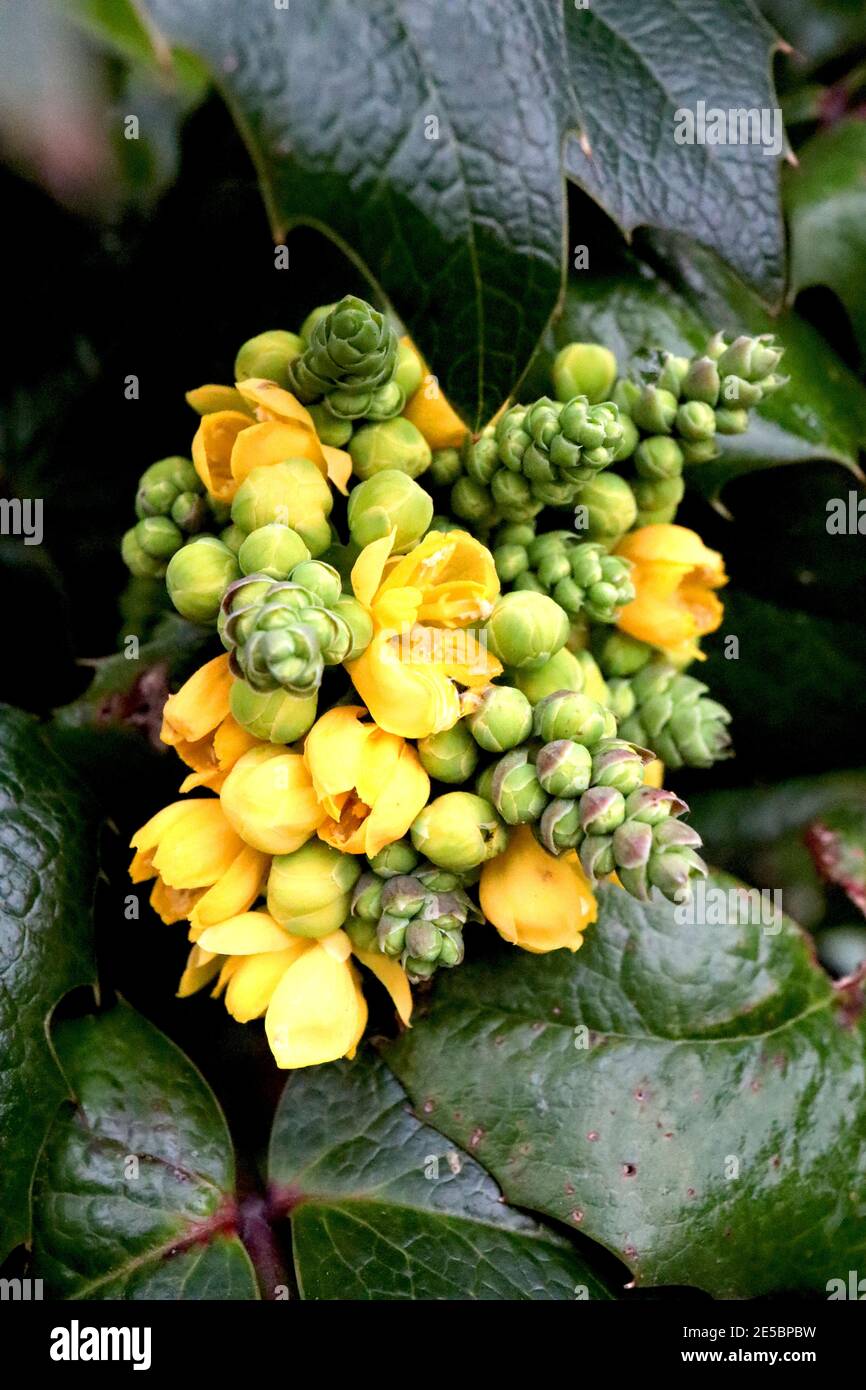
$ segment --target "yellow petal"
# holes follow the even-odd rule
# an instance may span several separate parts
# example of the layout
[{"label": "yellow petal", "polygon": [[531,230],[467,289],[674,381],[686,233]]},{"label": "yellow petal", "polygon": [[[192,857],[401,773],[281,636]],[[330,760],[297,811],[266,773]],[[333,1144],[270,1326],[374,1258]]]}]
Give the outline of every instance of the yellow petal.
[{"label": "yellow petal", "polygon": [[241,433],[252,427],[249,415],[238,411],[224,410],[204,415],[192,443],[192,459],[197,472],[208,491],[221,501],[231,501],[237,488],[237,483],[232,474],[231,461],[234,447]]},{"label": "yellow petal", "polygon": [[207,887],[215,883],[230,866],[243,847],[240,838],[227,820],[218,799],[202,799],[185,803],[191,812],[170,828],[162,837],[153,857],[153,865],[167,885],[176,888]]},{"label": "yellow petal", "polygon": [[392,774],[374,801],[364,827],[364,852],[372,857],[388,844],[404,836],[430,796],[430,779],[420,762],[416,749],[409,745],[404,745]]},{"label": "yellow petal", "polygon": [[261,952],[284,951],[294,944],[295,939],[278,924],[266,911],[241,913],[206,929],[198,939],[197,943],[201,948],[214,954],[235,955],[251,955]]},{"label": "yellow petal", "polygon": [[318,718],[307,735],[304,745],[304,759],[311,775],[317,798],[331,818],[338,820],[345,795],[355,787],[361,772],[363,750],[373,726],[360,722],[366,711],[362,706],[337,706]]},{"label": "yellow petal", "polygon": [[186,402],[201,416],[219,411],[230,411],[246,413],[252,419],[252,411],[236,388],[215,384],[206,384],[185,393]]},{"label": "yellow petal", "polygon": [[352,461],[351,456],[348,452],[330,445],[321,445],[326,464],[328,479],[344,496],[348,495],[348,482],[352,472]]},{"label": "yellow petal", "polygon": [[177,997],[181,998],[188,997],[197,992],[210,982],[221,970],[222,958],[201,950],[197,945],[193,945],[188,956],[187,963],[178,986]]},{"label": "yellow petal", "polygon": [[351,582],[354,595],[366,608],[370,609],[375,595],[381,584],[384,568],[393,547],[396,531],[392,531],[386,536],[365,546],[358,557],[351,571]]},{"label": "yellow petal", "polygon": [[173,826],[190,814],[191,802],[179,801],[168,805],[158,812],[135,833],[130,842],[130,846],[144,852],[155,849],[163,835]]},{"label": "yellow petal", "polygon": [[571,851],[557,858],[552,856],[539,845],[528,826],[520,826],[511,832],[508,846],[504,853],[483,866],[479,890],[482,911],[504,939],[533,953],[565,948],[575,951],[582,945],[584,928],[597,918],[597,904],[576,855]]},{"label": "yellow petal", "polygon": [[161,740],[171,746],[184,741],[194,743],[215,729],[229,713],[229,699],[233,678],[230,671],[228,653],[213,659],[201,667],[190,677],[176,694],[170,695],[164,707]]},{"label": "yellow petal", "polygon": [[468,432],[466,425],[453,409],[439,388],[435,378],[427,372],[425,366],[425,377],[404,407],[403,415],[413,423],[434,450],[449,448],[459,448]]},{"label": "yellow petal", "polygon": [[246,911],[259,895],[270,861],[268,856],[244,844],[231,864],[212,887],[199,898],[189,916],[192,928],[197,931]]},{"label": "yellow petal", "polygon": [[309,432],[303,425],[272,420],[252,425],[237,437],[231,456],[231,473],[236,489],[255,468],[269,466],[295,458],[306,458],[316,464],[323,476],[327,475],[325,461],[316,435]]},{"label": "yellow petal", "polygon": [[286,949],[247,956],[238,960],[227,984],[225,1002],[228,1012],[239,1022],[245,1023],[264,1015],[278,985],[288,969],[311,944],[307,942],[299,942]]},{"label": "yellow petal", "polygon": [[385,631],[375,635],[365,652],[345,667],[376,725],[388,732],[416,739],[453,727],[460,716],[460,702],[456,686],[439,666],[400,659],[401,640]]},{"label": "yellow petal", "polygon": [[323,821],[325,812],[318,802],[310,773],[302,755],[289,752],[279,745],[261,744],[242,756],[226,778],[220,793],[220,799],[228,821],[249,845],[268,854],[285,854],[301,847]]},{"label": "yellow petal", "polygon": [[379,951],[368,951],[354,947],[354,953],[358,960],[376,976],[386,989],[394,1004],[402,1023],[408,1027],[413,1007],[413,1002],[410,984],[405,971],[398,962]]},{"label": "yellow petal", "polygon": [[171,925],[188,917],[201,897],[203,890],[198,888],[174,889],[165,884],[161,878],[157,878],[149,899],[152,908],[166,925]]},{"label": "yellow petal", "polygon": [[317,943],[299,957],[283,975],[273,995],[265,1017],[265,1031],[278,1066],[287,1069],[313,1065],[338,1059],[354,1049],[366,1023],[366,1010],[350,962],[337,960]]},{"label": "yellow petal", "polygon": [[271,380],[258,378],[249,378],[236,384],[238,392],[250,408],[254,409],[260,420],[273,420],[301,425],[310,433],[315,434],[315,427],[313,419],[309,412],[294,395]]}]

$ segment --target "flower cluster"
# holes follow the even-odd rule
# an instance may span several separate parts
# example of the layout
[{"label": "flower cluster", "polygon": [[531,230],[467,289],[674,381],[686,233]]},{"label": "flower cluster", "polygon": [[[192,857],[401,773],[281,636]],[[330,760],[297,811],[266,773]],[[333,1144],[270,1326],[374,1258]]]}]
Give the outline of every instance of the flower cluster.
[{"label": "flower cluster", "polygon": [[[241,346],[232,386],[205,385],[187,395],[200,420],[188,458],[165,459],[144,472],[122,552],[133,575],[162,580],[182,617],[213,630],[215,654],[165,704],[161,737],[189,768],[179,800],[157,812],[134,836],[133,881],[152,883],[151,904],[166,923],[186,922],[191,946],[180,995],[209,986],[239,1022],[262,1018],[277,1065],[291,1069],[352,1055],[367,1023],[362,970],[377,977],[408,1026],[414,987],[459,964],[486,923],[528,953],[578,948],[597,913],[593,887],[603,877],[642,900],[657,892],[682,903],[706,870],[685,804],[662,784],[664,765],[705,767],[728,753],[727,714],[684,669],[722,618],[723,559],[674,521],[676,488],[650,503],[645,483],[668,483],[716,452],[715,435],[746,427],[746,411],[777,385],[778,350],[766,339],[712,340],[696,359],[662,357],[644,379],[619,379],[612,354],[597,345],[568,344],[553,362],[553,398],[509,407],[475,439],[467,433],[409,340],[366,302],[351,297],[313,311],[297,334],[272,329]],[[545,507],[575,507],[576,530],[544,526]]]}]

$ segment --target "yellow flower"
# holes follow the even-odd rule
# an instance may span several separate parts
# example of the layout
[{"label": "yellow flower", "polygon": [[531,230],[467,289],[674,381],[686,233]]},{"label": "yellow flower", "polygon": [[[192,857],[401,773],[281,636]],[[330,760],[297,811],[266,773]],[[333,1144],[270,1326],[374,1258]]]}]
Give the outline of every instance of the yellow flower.
[{"label": "yellow flower", "polygon": [[435,378],[425,368],[421,384],[405,405],[403,415],[418,429],[433,450],[460,447],[468,432],[466,425],[453,409],[439,388]]},{"label": "yellow flower", "polygon": [[446,533],[432,532],[406,556],[390,558],[394,534],[366,545],[351,571],[354,595],[370,612],[374,627],[373,639],[362,655],[346,665],[353,682],[376,724],[386,732],[418,739],[454,726],[462,713],[458,686],[471,690],[484,687],[503,671],[501,665],[468,627],[486,622],[500,587],[490,551],[463,531]]},{"label": "yellow flower", "polygon": [[326,814],[317,799],[312,780],[303,756],[280,745],[262,744],[251,749],[238,760],[224,781],[220,794],[223,811],[228,822],[246,843],[267,854],[288,854],[301,847],[322,823]]},{"label": "yellow flower", "polygon": [[615,553],[633,561],[632,579],[636,592],[636,598],[621,610],[617,625],[628,634],[661,649],[677,664],[700,655],[697,644],[700,637],[717,629],[723,617],[723,605],[713,591],[727,582],[722,556],[706,547],[698,536],[687,528],[670,524],[657,524],[640,528],[626,535],[616,547]]},{"label": "yellow flower", "polygon": [[181,793],[199,786],[219,791],[228,773],[240,757],[260,742],[236,722],[228,709],[232,680],[227,653],[202,666],[164,705],[161,740],[172,747],[193,771],[180,786]]},{"label": "yellow flower", "polygon": [[582,945],[584,929],[598,917],[596,901],[575,853],[571,850],[559,857],[551,856],[536,840],[528,826],[519,826],[511,834],[507,850],[483,866],[478,893],[482,910],[504,939],[532,953],[543,953],[563,947],[575,951]]},{"label": "yellow flower", "polygon": [[320,837],[333,847],[346,853],[376,855],[384,846],[404,836],[429,797],[430,783],[415,749],[401,737],[384,731],[373,722],[361,722],[367,711],[358,706],[336,706],[317,720],[305,739],[304,756],[317,796],[326,817],[317,829]]},{"label": "yellow flower", "polygon": [[[320,940],[294,936],[280,927],[267,912],[245,912],[206,931],[192,951],[178,992],[186,994],[205,984],[219,971],[215,995],[225,990],[226,1008],[241,1023],[264,1016],[266,1034],[279,1067],[289,1069],[318,1064],[353,1055],[367,1023],[367,1010],[358,973],[351,959],[354,947],[341,929]],[[407,975],[398,964],[379,953],[356,950],[355,955],[376,974],[391,995],[402,1021],[407,1025],[413,1008]]]},{"label": "yellow flower", "polygon": [[149,900],[164,922],[172,923],[189,916],[204,924],[245,911],[259,894],[268,864],[267,856],[246,845],[229,823],[218,798],[175,802],[161,810],[137,831],[130,844],[137,850],[129,871],[134,883],[157,879]]},{"label": "yellow flower", "polygon": [[345,494],[352,461],[346,452],[320,444],[312,417],[292,394],[268,380],[251,379],[237,384],[236,388],[203,387],[187,394],[195,408],[206,409],[192,443],[192,458],[197,472],[210,493],[221,501],[231,501],[238,487],[253,469],[300,457],[308,459]]}]

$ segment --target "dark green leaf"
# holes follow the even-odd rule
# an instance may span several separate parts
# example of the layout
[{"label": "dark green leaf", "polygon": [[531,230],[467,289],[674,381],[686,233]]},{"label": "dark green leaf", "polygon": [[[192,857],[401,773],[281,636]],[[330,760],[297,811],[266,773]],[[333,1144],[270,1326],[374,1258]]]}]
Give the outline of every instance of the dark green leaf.
[{"label": "dark green leaf", "polygon": [[4,1059],[0,1071],[0,1263],[12,1247],[30,1238],[30,1189],[37,1157],[52,1117],[67,1089],[48,1039],[48,1024],[53,1007],[66,992],[95,978],[92,944],[92,905],[96,876],[96,820],[82,789],[47,746],[35,720],[4,705],[0,710],[0,1053]]},{"label": "dark green leaf", "polygon": [[[862,627],[854,621],[834,620],[791,606],[784,606],[742,591],[733,582],[725,592],[725,613],[720,633],[705,643],[708,659],[700,671],[716,698],[729,707],[733,717],[732,727],[737,755],[753,775],[783,778],[795,773],[819,772],[848,767],[860,751],[852,729],[852,714],[860,707],[866,682],[866,655]],[[723,637],[737,636],[740,656],[735,660],[725,657]]]},{"label": "dark green leaf", "polygon": [[724,439],[720,459],[686,470],[687,483],[714,498],[729,479],[766,467],[825,458],[856,469],[859,450],[866,445],[866,390],[815,330],[791,311],[771,320],[758,300],[710,255],[674,241],[664,244],[678,274],[657,273],[628,257],[610,274],[571,278],[562,315],[533,364],[524,396],[550,391],[549,372],[554,349],[572,340],[604,342],[616,353],[622,372],[627,372],[634,357],[660,348],[687,354],[702,348],[711,332],[774,332],[785,347],[783,367],[791,382],[753,413],[748,433]]},{"label": "dark green leaf", "polygon": [[866,354],[866,123],[853,119],[819,132],[799,151],[797,167],[787,171],[785,183],[786,205],[790,221],[792,295],[809,286],[825,285],[834,291],[847,309],[862,354]]},{"label": "dark green leaf", "polygon": [[762,0],[761,8],[767,17],[777,28],[780,34],[796,51],[797,72],[802,72],[804,64],[811,69],[866,41],[866,11],[860,0],[802,0],[794,5],[788,0]]},{"label": "dark green leaf", "polygon": [[[784,134],[770,68],[771,29],[760,22],[749,0],[723,0],[679,6],[636,0],[595,0],[581,6],[564,3],[571,73],[582,132],[589,142],[588,151],[573,134],[566,148],[566,170],[629,232],[642,225],[682,233],[717,251],[758,292],[776,302],[783,286],[784,260],[779,187],[779,162]],[[762,113],[772,122],[756,143],[754,130],[748,143],[677,143],[677,112],[696,112],[700,101],[708,116],[713,109]],[[580,242],[580,227],[571,239]]]},{"label": "dark green leaf", "polygon": [[[323,228],[363,265],[408,326],[456,407],[476,427],[488,420],[519,380],[561,291],[564,240],[563,146],[568,132],[583,128],[597,146],[591,164],[573,145],[569,171],[628,229],[643,222],[702,235],[772,298],[780,293],[782,245],[777,162],[754,145],[732,145],[710,162],[704,145],[676,145],[673,118],[676,107],[718,93],[725,103],[766,109],[775,105],[768,69],[770,34],[746,0],[724,0],[714,8],[710,43],[703,23],[673,13],[665,0],[618,0],[616,24],[611,0],[586,11],[553,3],[468,4],[465,0],[362,0],[241,10],[232,0],[149,0],[145,8],[170,45],[189,49],[205,62],[229,102],[256,162],[275,235],[280,239],[298,221]],[[675,88],[671,65],[686,40],[690,79]]]},{"label": "dark green leaf", "polygon": [[293,1249],[299,1288],[306,1299],[408,1300],[609,1298],[612,1294],[565,1238],[502,1203],[497,1186],[470,1156],[449,1146],[437,1132],[413,1117],[404,1092],[381,1061],[366,1053],[353,1062],[295,1072],[287,1084],[275,1118],[269,1168],[275,1201],[291,1214]]},{"label": "dark green leaf", "polygon": [[257,1297],[253,1268],[236,1232],[234,1157],[227,1127],[212,1092],[187,1058],[162,1033],[122,1002],[109,1012],[62,1023],[56,1033],[57,1050],[77,1100],[57,1116],[41,1156],[34,1193],[34,1269],[53,1296],[95,1299],[251,1299]]},{"label": "dark green leaf", "polygon": [[[607,884],[599,892],[599,918],[576,957],[563,951],[537,958],[501,948],[488,960],[467,963],[437,984],[428,1015],[385,1052],[418,1109],[455,1142],[468,1144],[501,1184],[507,1200],[571,1224],[627,1261],[639,1284],[691,1284],[720,1297],[747,1297],[775,1290],[823,1290],[827,1280],[855,1267],[866,1249],[866,1212],[860,1182],[866,1158],[866,1071],[861,1000],[834,987],[815,963],[808,939],[788,918],[770,927],[738,923],[724,897],[725,925],[709,925],[700,911],[695,924],[678,924],[670,903],[642,904]],[[709,886],[742,894],[738,881],[719,875]]]}]

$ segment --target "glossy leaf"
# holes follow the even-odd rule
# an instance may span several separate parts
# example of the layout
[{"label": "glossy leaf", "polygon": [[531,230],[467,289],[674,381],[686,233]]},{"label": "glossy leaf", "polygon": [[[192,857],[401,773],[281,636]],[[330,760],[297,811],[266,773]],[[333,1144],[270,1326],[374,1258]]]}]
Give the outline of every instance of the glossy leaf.
[{"label": "glossy leaf", "polygon": [[720,911],[708,898],[693,922],[677,922],[673,906],[660,900],[643,906],[613,885],[600,889],[600,915],[580,952],[531,957],[499,948],[485,960],[469,961],[437,984],[427,1016],[386,1050],[386,1057],[421,1112],[456,1143],[467,1144],[501,1184],[507,1201],[544,1213],[601,1242],[630,1266],[639,1285],[693,1285],[721,1298],[748,1297],[774,1291],[815,1290],[857,1264],[866,1243],[866,1213],[859,1180],[866,1160],[866,1067],[861,1000],[834,987],[815,962],[808,938],[789,920],[774,922],[754,901],[740,925],[734,915],[743,899],[741,885],[720,875],[709,886],[722,891]]},{"label": "glossy leaf", "polygon": [[448,1145],[437,1132],[412,1115],[405,1093],[380,1060],[367,1053],[352,1062],[304,1070],[291,1075],[276,1114],[270,1149],[269,1170],[274,1206],[290,1214],[296,1276],[305,1299],[401,1300],[463,1299],[558,1300],[610,1298],[611,1292],[567,1239],[503,1203],[497,1186],[471,1156]]},{"label": "glossy leaf", "polygon": [[56,1117],[41,1157],[34,1194],[34,1270],[53,1297],[92,1299],[249,1299],[257,1297],[254,1269],[236,1233],[234,1156],[226,1124],[215,1098],[196,1069],[168,1039],[124,1003],[106,1013],[65,1022],[56,1029],[56,1046],[77,1100]]},{"label": "glossy leaf", "polygon": [[80,785],[49,749],[35,720],[4,705],[0,710],[0,1056],[0,1259],[31,1234],[30,1190],[37,1157],[53,1115],[67,1088],[48,1038],[50,1016],[59,999],[72,989],[95,979],[92,933],[92,904],[96,878],[96,816]]}]

